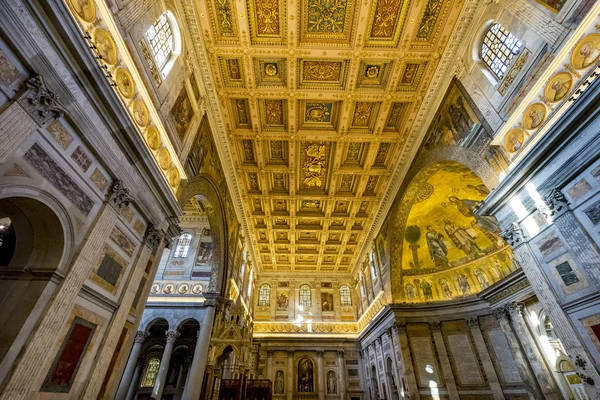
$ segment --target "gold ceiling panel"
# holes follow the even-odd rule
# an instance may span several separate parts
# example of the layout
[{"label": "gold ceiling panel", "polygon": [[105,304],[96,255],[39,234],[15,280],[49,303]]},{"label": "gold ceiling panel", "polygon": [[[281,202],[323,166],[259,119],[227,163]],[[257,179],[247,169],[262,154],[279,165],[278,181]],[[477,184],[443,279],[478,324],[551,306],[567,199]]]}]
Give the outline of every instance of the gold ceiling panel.
[{"label": "gold ceiling panel", "polygon": [[348,272],[354,264],[388,187],[407,136],[462,7],[461,0],[301,0],[247,0],[241,3],[230,0],[207,0],[206,17],[201,19],[207,50],[233,157],[261,269],[267,271]]}]

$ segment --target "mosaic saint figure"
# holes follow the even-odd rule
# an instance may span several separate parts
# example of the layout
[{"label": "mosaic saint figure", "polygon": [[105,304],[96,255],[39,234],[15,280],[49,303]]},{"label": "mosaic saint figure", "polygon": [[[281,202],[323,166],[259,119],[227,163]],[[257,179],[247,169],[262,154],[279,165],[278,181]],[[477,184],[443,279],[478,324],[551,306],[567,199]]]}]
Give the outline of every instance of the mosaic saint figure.
[{"label": "mosaic saint figure", "polygon": [[489,281],[487,277],[484,272],[480,269],[476,269],[474,272],[474,273],[478,280],[480,285],[481,289],[485,289],[490,286],[489,283]]},{"label": "mosaic saint figure", "polygon": [[448,267],[448,260],[447,255],[448,251],[446,246],[443,241],[444,238],[442,234],[434,230],[434,229],[430,224],[427,228],[426,240],[429,252],[430,257],[434,262],[436,267],[441,268]]},{"label": "mosaic saint figure", "polygon": [[442,294],[444,299],[452,299],[452,291],[449,284],[447,280],[441,278],[440,283],[442,290]]},{"label": "mosaic saint figure", "polygon": [[433,298],[431,284],[427,282],[423,282],[421,285],[421,289],[422,289],[425,300],[432,300]]},{"label": "mosaic saint figure", "polygon": [[447,236],[451,239],[455,246],[465,253],[470,259],[474,259],[484,254],[475,241],[476,238],[468,232],[466,227],[457,226],[455,223],[447,219],[444,219],[445,226],[444,227]]},{"label": "mosaic saint figure", "polygon": [[457,275],[456,279],[457,285],[463,295],[466,295],[470,293],[470,286],[467,279],[464,275]]},{"label": "mosaic saint figure", "polygon": [[406,287],[406,295],[408,300],[413,300],[415,297],[415,287],[411,284],[407,284]]}]

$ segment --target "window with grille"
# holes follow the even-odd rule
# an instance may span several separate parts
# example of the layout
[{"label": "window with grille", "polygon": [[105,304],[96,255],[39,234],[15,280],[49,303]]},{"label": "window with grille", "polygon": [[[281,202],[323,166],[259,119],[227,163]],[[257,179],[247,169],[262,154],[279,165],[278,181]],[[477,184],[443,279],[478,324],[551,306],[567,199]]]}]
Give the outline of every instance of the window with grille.
[{"label": "window with grille", "polygon": [[152,358],[147,362],[143,377],[141,381],[141,387],[154,387],[155,382],[158,372],[160,365],[160,359],[156,357]]},{"label": "window with grille", "polygon": [[258,305],[261,306],[269,306],[270,304],[270,297],[271,289],[270,285],[266,284],[262,284],[259,290],[259,296]]},{"label": "window with grille", "polygon": [[340,294],[341,306],[351,306],[352,304],[350,288],[346,285],[342,285],[339,290]]},{"label": "window with grille", "polygon": [[302,306],[311,306],[311,288],[307,285],[305,284],[300,286],[299,291],[299,305]]},{"label": "window with grille", "polygon": [[505,75],[510,64],[515,55],[519,54],[523,43],[505,29],[501,24],[497,23],[489,28],[484,37],[481,49],[481,57],[487,66],[498,79],[502,79]]},{"label": "window with grille", "polygon": [[181,235],[179,239],[178,240],[174,255],[173,257],[176,258],[183,258],[187,257],[192,237],[192,235],[188,233],[184,233],[186,234]]},{"label": "window with grille", "polygon": [[169,19],[165,13],[163,13],[146,32],[146,38],[150,46],[157,68],[162,70],[170,58],[174,46],[173,41],[173,35]]}]

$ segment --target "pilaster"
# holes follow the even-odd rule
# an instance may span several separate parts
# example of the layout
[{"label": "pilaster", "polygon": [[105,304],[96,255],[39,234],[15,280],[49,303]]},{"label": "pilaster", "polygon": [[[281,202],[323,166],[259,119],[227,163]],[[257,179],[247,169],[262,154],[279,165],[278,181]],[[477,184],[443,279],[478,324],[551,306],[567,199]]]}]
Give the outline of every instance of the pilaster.
[{"label": "pilaster", "polygon": [[504,394],[490,356],[481,331],[477,317],[468,319],[469,328],[478,353],[491,390],[494,400],[501,400],[505,399]]},{"label": "pilaster", "polygon": [[432,322],[430,325],[436,347],[440,360],[441,367],[448,393],[449,400],[460,400],[454,376],[441,330],[441,323],[437,322]]}]

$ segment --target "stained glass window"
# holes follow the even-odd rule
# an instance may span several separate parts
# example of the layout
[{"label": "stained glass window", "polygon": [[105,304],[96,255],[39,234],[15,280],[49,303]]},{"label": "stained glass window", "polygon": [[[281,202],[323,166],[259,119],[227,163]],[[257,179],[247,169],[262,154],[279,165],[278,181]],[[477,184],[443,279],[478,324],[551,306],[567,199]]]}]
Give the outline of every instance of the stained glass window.
[{"label": "stained glass window", "polygon": [[269,306],[270,304],[270,297],[271,289],[270,285],[266,284],[264,284],[260,286],[259,295],[258,305],[261,306]]},{"label": "stained glass window", "polygon": [[299,305],[302,306],[311,306],[311,289],[308,285],[304,284],[300,286],[299,291]]},{"label": "stained glass window", "polygon": [[151,48],[156,65],[161,71],[171,56],[171,53],[173,49],[173,35],[169,20],[165,12],[163,13],[146,32],[146,38]]},{"label": "stained glass window", "polygon": [[154,387],[155,382],[158,372],[160,365],[160,359],[156,357],[152,358],[147,362],[145,371],[144,372],[143,377],[141,381],[141,387]]},{"label": "stained glass window", "polygon": [[523,43],[505,29],[501,24],[497,23],[489,28],[484,37],[481,49],[481,58],[498,79],[502,79],[507,71],[508,67],[515,55],[519,54]]},{"label": "stained glass window", "polygon": [[346,285],[342,285],[339,290],[340,292],[341,306],[351,306],[352,304],[350,288]]},{"label": "stained glass window", "polygon": [[192,237],[192,235],[188,233],[183,233],[178,240],[174,255],[172,256],[175,258],[183,258],[187,257]]}]

